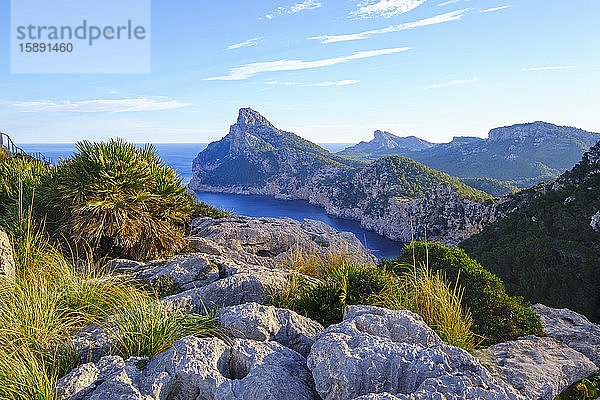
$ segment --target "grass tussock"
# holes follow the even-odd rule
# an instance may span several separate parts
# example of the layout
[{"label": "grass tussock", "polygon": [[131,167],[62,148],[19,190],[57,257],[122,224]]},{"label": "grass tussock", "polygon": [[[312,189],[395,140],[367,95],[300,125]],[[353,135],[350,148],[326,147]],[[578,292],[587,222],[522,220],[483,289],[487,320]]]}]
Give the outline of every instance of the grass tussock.
[{"label": "grass tussock", "polygon": [[218,334],[210,316],[168,313],[152,303],[155,297],[124,278],[106,275],[98,265],[90,260],[83,261],[73,255],[66,257],[63,249],[50,242],[41,225],[36,225],[29,214],[22,220],[6,225],[13,248],[16,265],[16,278],[14,282],[0,279],[0,380],[0,398],[14,400],[37,399],[54,399],[53,386],[56,380],[85,361],[67,344],[70,336],[86,326],[101,324],[113,327],[116,346],[115,353],[124,357],[135,356],[151,357],[169,348],[173,341],[188,335],[208,336]]},{"label": "grass tussock", "polygon": [[[295,246],[284,261],[284,266],[293,270],[285,289],[271,294],[271,303],[279,307],[292,309],[327,326],[341,321],[345,306],[354,304],[373,305],[399,310],[406,309],[421,315],[427,324],[435,330],[445,342],[469,350],[475,347],[476,337],[472,331],[473,320],[469,311],[462,306],[463,290],[457,281],[452,285],[448,284],[445,276],[441,273],[434,273],[425,265],[405,266],[403,273],[397,274],[384,266],[362,265],[353,261],[352,257],[343,249],[333,249],[321,257],[313,251],[307,251]],[[306,276],[319,279],[317,283]]]},{"label": "grass tussock", "polygon": [[167,311],[157,303],[146,303],[142,301],[135,307],[129,307],[127,311],[115,317],[110,325],[117,340],[117,353],[126,359],[134,356],[151,358],[158,354],[163,352],[170,348],[173,342],[187,336],[205,337],[216,336],[222,336],[220,331],[216,326],[211,315],[188,314],[181,312],[171,312]]},{"label": "grass tussock", "polygon": [[462,305],[464,289],[460,287],[457,280],[453,285],[449,284],[445,275],[439,271],[435,273],[425,264],[418,267],[413,265],[400,277],[398,285],[390,286],[375,298],[375,304],[392,309],[407,309],[419,314],[424,320],[446,343],[465,349],[473,349],[476,345],[476,335],[472,332],[473,324],[473,319],[469,310]]}]

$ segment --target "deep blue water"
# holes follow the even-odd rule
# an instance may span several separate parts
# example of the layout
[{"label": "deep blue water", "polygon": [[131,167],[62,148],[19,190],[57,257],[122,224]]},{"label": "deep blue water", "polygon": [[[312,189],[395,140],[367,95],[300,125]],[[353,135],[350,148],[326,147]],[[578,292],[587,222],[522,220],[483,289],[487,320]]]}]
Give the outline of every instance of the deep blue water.
[{"label": "deep blue water", "polygon": [[[354,233],[362,243],[367,245],[377,257],[393,257],[398,255],[403,247],[401,243],[392,241],[371,231],[363,229],[358,222],[328,216],[322,208],[311,205],[307,201],[297,200],[280,200],[267,196],[251,196],[197,192],[199,200],[219,208],[239,214],[254,217],[287,217],[301,221],[305,218],[322,221],[340,231],[348,231]],[[188,183],[192,176],[191,166],[193,159],[208,145],[204,143],[189,143],[187,144],[154,144],[159,154],[166,164],[175,169],[183,179],[184,183]],[[62,158],[67,158],[75,152],[75,144],[65,143],[67,144],[23,144],[19,146],[28,152],[41,152],[48,158],[56,162]],[[320,144],[328,150],[334,152],[339,151],[348,146],[348,144],[330,144]]]},{"label": "deep blue water", "polygon": [[336,218],[327,215],[322,208],[312,205],[306,201],[300,200],[279,200],[269,196],[224,194],[218,193],[196,192],[199,200],[225,210],[233,212],[239,215],[244,215],[254,217],[287,217],[301,221],[305,218],[322,221],[340,231],[346,231],[354,233],[360,241],[373,251],[378,258],[385,257],[396,257],[402,249],[402,243],[396,242],[379,235],[374,232],[363,229],[358,222],[344,219]]}]

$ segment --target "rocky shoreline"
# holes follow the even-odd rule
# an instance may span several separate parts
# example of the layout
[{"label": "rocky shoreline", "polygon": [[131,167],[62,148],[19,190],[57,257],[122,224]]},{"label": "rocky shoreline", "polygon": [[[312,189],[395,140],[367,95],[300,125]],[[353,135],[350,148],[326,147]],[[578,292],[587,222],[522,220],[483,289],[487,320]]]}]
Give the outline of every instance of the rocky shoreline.
[{"label": "rocky shoreline", "polygon": [[357,239],[314,221],[296,222],[289,219],[231,217],[221,220],[201,219],[194,221],[190,241],[198,252],[148,264],[122,260],[111,261],[108,266],[116,273],[126,274],[148,284],[167,279],[172,283],[171,292],[159,301],[165,308],[196,312],[202,307],[215,310],[215,320],[224,333],[223,337],[202,338],[188,337],[175,342],[171,348],[151,359],[106,356],[111,346],[101,326],[88,330],[73,338],[78,352],[91,360],[60,379],[56,386],[57,398],[63,400],[138,399],[142,400],[253,399],[395,400],[402,399],[552,399],[572,384],[600,370],[600,327],[575,312],[538,305],[532,307],[540,317],[548,337],[530,336],[477,351],[474,355],[445,343],[419,316],[409,311],[395,311],[369,306],[347,306],[341,323],[324,328],[316,322],[291,311],[267,305],[270,292],[289,284],[289,271],[282,267],[282,260],[292,239],[299,247],[325,250],[344,245],[350,255],[368,262],[373,258]]}]

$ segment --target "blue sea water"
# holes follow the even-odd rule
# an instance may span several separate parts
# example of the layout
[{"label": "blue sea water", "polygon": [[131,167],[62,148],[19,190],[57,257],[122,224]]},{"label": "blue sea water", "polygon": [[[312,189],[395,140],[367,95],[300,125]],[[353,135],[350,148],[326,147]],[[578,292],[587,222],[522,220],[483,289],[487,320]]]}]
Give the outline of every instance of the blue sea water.
[{"label": "blue sea water", "polygon": [[[363,229],[358,222],[328,216],[322,208],[311,205],[307,201],[297,200],[280,200],[267,196],[251,196],[228,194],[197,192],[197,196],[199,200],[216,207],[242,215],[254,217],[287,217],[301,221],[305,218],[317,220],[324,222],[338,230],[352,232],[378,257],[395,257],[401,252],[403,245],[398,242],[392,241],[371,231]],[[188,183],[192,176],[192,162],[199,152],[205,149],[207,144],[203,143],[169,144],[160,143],[155,145],[159,154],[166,164],[175,169],[183,179],[184,183]],[[56,163],[62,158],[66,158],[75,153],[75,145],[70,143],[63,144],[24,144],[20,145],[27,153],[40,152]],[[320,144],[328,150],[333,152],[340,151],[349,144]]]}]

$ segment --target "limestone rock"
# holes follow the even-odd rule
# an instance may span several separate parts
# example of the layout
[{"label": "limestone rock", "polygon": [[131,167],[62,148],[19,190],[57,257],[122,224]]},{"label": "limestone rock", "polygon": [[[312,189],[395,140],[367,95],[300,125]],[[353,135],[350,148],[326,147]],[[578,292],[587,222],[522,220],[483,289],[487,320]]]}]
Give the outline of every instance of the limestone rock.
[{"label": "limestone rock", "polygon": [[6,279],[10,281],[14,281],[15,277],[15,264],[12,247],[8,236],[5,231],[0,228],[0,278]]},{"label": "limestone rock", "polygon": [[529,336],[515,341],[498,344],[477,352],[477,356],[487,367],[491,373],[514,387],[528,399],[537,399],[552,400],[568,387],[584,378],[588,377],[599,369],[584,355],[568,347],[564,344],[552,338],[541,338],[533,336]]},{"label": "limestone rock", "polygon": [[297,353],[274,342],[260,342],[236,339],[230,344],[216,338],[203,338],[188,337],[174,343],[170,349],[158,355],[151,360],[135,358],[124,361],[118,357],[104,357],[96,364],[84,364],[57,382],[56,391],[59,400],[77,400],[81,399],[102,400],[132,399],[149,400],[164,400],[168,399],[185,400],[209,399],[214,400],[277,400],[289,398],[304,400],[318,400],[310,374],[306,367],[304,358]]},{"label": "limestone rock", "polygon": [[218,325],[225,329],[229,336],[260,341],[274,341],[299,353],[306,358],[317,334],[323,330],[322,326],[318,323],[287,309],[279,309],[272,306],[266,306],[255,303],[247,303],[242,305],[224,308],[216,312],[216,320]]},{"label": "limestone rock", "polygon": [[171,285],[171,292],[179,292],[200,286],[204,286],[219,279],[219,272],[218,267],[207,255],[200,253],[195,254],[191,254],[176,256],[164,262],[155,262],[144,268],[136,277],[141,280],[154,285],[161,283]]},{"label": "limestone rock", "polygon": [[253,302],[264,304],[268,301],[270,295],[284,288],[289,282],[290,271],[279,269],[271,269],[259,267],[250,267],[240,270],[233,274],[222,278],[207,285],[188,290],[184,292],[167,297],[161,300],[161,304],[170,310],[181,310],[187,312],[202,313],[208,310],[214,310],[224,307]]},{"label": "limestone rock", "polygon": [[545,331],[549,336],[562,342],[571,348],[585,355],[600,368],[600,325],[592,323],[584,316],[568,309],[555,309],[541,304],[537,304],[532,307],[535,313],[539,316]]},{"label": "limestone rock", "polygon": [[409,311],[392,311],[374,307],[347,307],[342,323],[331,326],[318,336],[307,360],[314,377],[316,389],[324,400],[360,399],[415,399],[419,398],[522,399],[521,395],[509,386],[491,376],[476,359],[465,351],[442,343],[440,338],[428,327],[419,316]]},{"label": "limestone rock", "polygon": [[241,261],[256,265],[261,265],[275,267],[281,267],[283,262],[289,257],[289,252],[298,249],[306,253],[312,253],[325,258],[332,252],[341,251],[358,262],[374,264],[375,259],[371,254],[351,232],[340,232],[322,222],[307,219],[301,222],[288,218],[255,218],[238,216],[219,219],[200,218],[193,221],[190,242],[193,243],[198,237],[206,239],[222,248],[226,248],[235,252],[232,256]]}]

